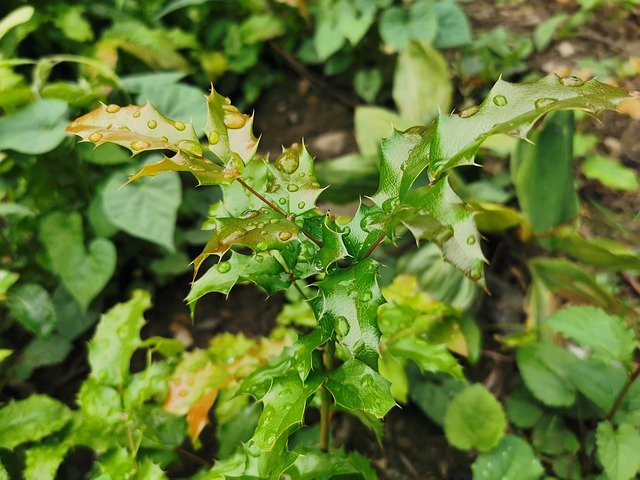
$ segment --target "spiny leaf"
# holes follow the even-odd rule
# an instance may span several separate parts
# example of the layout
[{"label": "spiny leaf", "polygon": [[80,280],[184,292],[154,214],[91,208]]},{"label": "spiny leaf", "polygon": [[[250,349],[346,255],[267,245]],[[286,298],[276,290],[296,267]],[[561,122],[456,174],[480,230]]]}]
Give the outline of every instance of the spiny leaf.
[{"label": "spiny leaf", "polygon": [[345,245],[343,238],[344,233],[340,232],[334,218],[328,213],[324,218],[322,225],[322,246],[315,256],[314,264],[320,268],[325,269],[336,262],[346,257],[349,253]]},{"label": "spiny leaf", "polygon": [[312,308],[321,325],[325,325],[336,332],[339,342],[345,346],[354,356],[372,368],[376,370],[379,356],[379,340],[380,334],[377,324],[377,309],[384,302],[377,284],[378,263],[371,259],[365,259],[354,266],[336,271],[317,284],[322,293],[311,302]]},{"label": "spiny leaf", "polygon": [[358,359],[351,359],[344,363],[333,372],[327,381],[327,387],[334,397],[336,404],[348,410],[359,410],[372,415],[377,418],[383,418],[390,409],[396,405],[391,394],[389,382],[373,369]]},{"label": "spiny leaf", "polygon": [[467,207],[450,186],[448,180],[444,178],[431,185],[412,190],[405,196],[404,203],[396,206],[389,214],[381,216],[380,223],[389,237],[393,238],[396,226],[401,223],[411,231],[417,240],[424,239],[435,242],[439,246],[445,260],[455,266],[467,276],[481,285],[484,285],[484,278],[483,267],[485,260],[480,247],[480,237],[473,219],[474,213]]},{"label": "spiny leaf", "polygon": [[322,190],[317,180],[313,165],[313,160],[304,145],[294,144],[289,148],[283,149],[283,153],[278,156],[274,162],[268,164],[268,176],[269,182],[266,189],[266,197],[272,201],[288,214],[299,215],[315,208],[316,201]]},{"label": "spiny leaf", "polygon": [[533,83],[513,84],[500,79],[492,88],[484,102],[479,107],[470,107],[457,115],[441,114],[437,120],[436,129],[430,150],[429,169],[436,177],[451,168],[462,165],[473,164],[476,151],[482,142],[490,136],[499,133],[507,133],[524,139],[537,120],[543,115],[557,110],[578,109],[596,114],[602,110],[614,109],[617,103],[629,95],[625,90],[592,80],[585,83],[577,77],[569,76],[561,78],[553,73]]},{"label": "spiny leaf", "polygon": [[257,253],[264,252],[268,250],[284,248],[287,243],[297,238],[299,227],[291,221],[272,211],[265,208],[258,210],[248,210],[243,213],[240,218],[215,218],[214,230],[202,253],[193,262],[196,275],[202,263],[209,255],[216,254],[221,258],[233,245],[242,245],[250,248]]},{"label": "spiny leaf", "polygon": [[372,228],[372,219],[375,215],[377,210],[360,202],[358,209],[353,217],[348,223],[339,225],[343,234],[342,238],[349,254],[355,262],[362,259],[377,240],[380,234],[375,228]]},{"label": "spiny leaf", "polygon": [[281,290],[284,290],[290,286],[291,280],[281,264],[274,257],[267,254],[257,254],[253,257],[233,252],[230,258],[212,267],[203,275],[193,283],[186,299],[193,317],[197,300],[208,293],[215,292],[228,294],[237,282],[251,281],[266,290],[269,295]]},{"label": "spiny leaf", "polygon": [[253,117],[242,113],[231,102],[228,98],[221,95],[213,89],[207,99],[208,113],[208,121],[204,130],[209,143],[209,149],[226,164],[238,157],[246,164],[253,158],[258,146],[258,141],[252,132]]}]

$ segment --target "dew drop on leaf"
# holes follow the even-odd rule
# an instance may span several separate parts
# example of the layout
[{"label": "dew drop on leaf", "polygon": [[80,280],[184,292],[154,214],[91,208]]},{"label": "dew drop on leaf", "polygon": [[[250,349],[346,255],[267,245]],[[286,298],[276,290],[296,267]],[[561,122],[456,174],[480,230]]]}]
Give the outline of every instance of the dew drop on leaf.
[{"label": "dew drop on leaf", "polygon": [[135,118],[139,118],[141,115],[141,114],[140,110],[135,110],[137,111],[134,111],[132,115],[134,119]]},{"label": "dew drop on leaf", "polygon": [[371,300],[372,298],[372,294],[368,292],[366,292],[362,294],[361,298],[362,302],[367,302]]},{"label": "dew drop on leaf", "polygon": [[299,202],[297,205],[298,209],[304,209],[306,204],[304,203],[306,202]]},{"label": "dew drop on leaf", "polygon": [[535,107],[539,109],[542,109],[548,107],[552,105],[558,101],[557,99],[548,97],[544,97],[539,99],[535,101]]},{"label": "dew drop on leaf", "polygon": [[470,106],[462,110],[459,114],[461,118],[466,118],[470,117],[474,115],[479,111],[479,107],[477,106]]},{"label": "dew drop on leaf", "polygon": [[274,166],[279,170],[285,173],[290,174],[296,171],[299,167],[299,160],[297,152],[292,148],[282,153],[274,162]]},{"label": "dew drop on leaf", "polygon": [[467,243],[468,245],[472,245],[476,243],[476,239],[475,236],[471,235],[467,238]]},{"label": "dew drop on leaf", "polygon": [[177,121],[175,122],[174,123],[174,128],[179,131],[181,131],[185,130],[186,126],[183,122]]},{"label": "dew drop on leaf", "polygon": [[240,113],[230,112],[232,113],[227,113],[224,117],[223,121],[226,127],[230,129],[239,129],[243,127],[246,123],[246,119],[244,115]]},{"label": "dew drop on leaf", "polygon": [[292,233],[287,231],[282,231],[284,232],[280,232],[278,236],[280,240],[285,241],[289,240],[293,235]]},{"label": "dew drop on leaf", "polygon": [[295,192],[299,190],[299,187],[297,185],[293,184],[289,184],[287,187],[287,190],[290,192]]},{"label": "dew drop on leaf", "polygon": [[259,242],[256,246],[256,251],[260,252],[263,251],[267,250],[268,246],[267,243],[263,242]]},{"label": "dew drop on leaf", "polygon": [[96,143],[100,141],[103,137],[103,135],[97,132],[93,132],[89,137],[89,140],[92,142]]},{"label": "dew drop on leaf", "polygon": [[214,145],[218,143],[220,135],[219,134],[217,131],[213,131],[209,134],[208,139],[209,143],[212,145]]},{"label": "dew drop on leaf", "polygon": [[350,327],[347,318],[343,316],[341,316],[336,319],[335,326],[335,330],[339,337],[344,337],[349,333]]},{"label": "dew drop on leaf", "polygon": [[113,104],[111,104],[106,107],[106,112],[111,113],[115,113],[119,111],[121,107],[117,105]]},{"label": "dew drop on leaf", "polygon": [[342,231],[343,234],[348,236],[350,233],[351,232],[350,227],[347,226],[343,228]]},{"label": "dew drop on leaf", "polygon": [[319,188],[320,186],[321,185],[317,182],[312,182],[311,186],[315,188]]},{"label": "dew drop on leaf", "polygon": [[245,219],[249,219],[254,218],[257,216],[258,216],[259,212],[255,210],[246,210],[241,214],[241,218]]},{"label": "dew drop on leaf", "polygon": [[154,120],[149,120],[147,123],[148,128],[151,129],[155,129],[157,126],[157,122]]},{"label": "dew drop on leaf", "polygon": [[287,201],[286,198],[282,197],[277,201],[282,205],[286,204]]},{"label": "dew drop on leaf", "polygon": [[260,235],[264,236],[268,234],[269,233],[265,230],[261,230],[260,233]]},{"label": "dew drop on leaf", "polygon": [[569,87],[575,87],[582,86],[585,82],[580,78],[576,76],[572,75],[564,76],[561,80],[562,85]]},{"label": "dew drop on leaf", "polygon": [[274,218],[273,218],[268,221],[270,222],[268,223],[273,224],[277,223],[278,220]]},{"label": "dew drop on leaf", "polygon": [[281,186],[278,184],[274,182],[272,182],[267,185],[267,191],[271,193],[275,192],[279,190]]},{"label": "dew drop on leaf", "polygon": [[226,273],[230,271],[231,270],[231,266],[229,262],[228,261],[224,261],[217,264],[217,270],[221,273]]},{"label": "dew drop on leaf", "polygon": [[495,95],[492,100],[495,105],[501,107],[507,106],[508,102],[507,98],[503,95]]},{"label": "dew drop on leaf", "polygon": [[150,143],[140,140],[136,140],[130,144],[130,148],[133,150],[142,150],[150,147]]}]

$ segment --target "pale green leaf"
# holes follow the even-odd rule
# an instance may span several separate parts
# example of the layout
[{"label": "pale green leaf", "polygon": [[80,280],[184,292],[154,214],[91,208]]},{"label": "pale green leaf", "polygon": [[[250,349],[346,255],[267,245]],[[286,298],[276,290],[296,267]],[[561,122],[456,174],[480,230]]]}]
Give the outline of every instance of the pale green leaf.
[{"label": "pale green leaf", "polygon": [[5,16],[0,21],[0,39],[9,31],[13,28],[29,21],[32,17],[36,9],[29,5],[25,6],[22,6],[15,9]]},{"label": "pale green leaf", "polygon": [[354,124],[356,143],[361,154],[365,156],[377,156],[378,154],[381,138],[389,137],[396,129],[401,131],[410,127],[413,123],[406,119],[401,118],[398,114],[388,109],[377,106],[359,106],[355,108],[354,120]]},{"label": "pale green leaf", "polygon": [[438,29],[438,34],[433,45],[437,48],[442,49],[457,47],[471,43],[472,37],[470,23],[463,9],[454,0],[440,0],[435,3],[435,12],[437,17]]},{"label": "pale green leaf", "polygon": [[461,366],[444,344],[434,344],[417,337],[408,336],[392,342],[387,345],[388,352],[394,356],[400,359],[413,361],[422,371],[429,372],[445,372],[460,380],[464,379]]},{"label": "pale green leaf", "polygon": [[557,14],[550,17],[546,20],[536,26],[532,36],[533,43],[537,51],[544,51],[553,39],[558,29],[566,23],[569,18],[569,14],[561,13],[562,14]]},{"label": "pale green leaf", "polygon": [[364,363],[355,358],[344,363],[333,372],[327,381],[326,386],[334,397],[336,404],[348,410],[359,410],[379,418],[383,418],[391,408],[395,407],[395,402],[391,394],[389,382],[374,370]]},{"label": "pale green leaf", "polygon": [[44,244],[48,254],[53,272],[60,276],[65,287],[79,303],[82,308],[86,309],[89,304],[103,289],[115,271],[116,261],[116,253],[114,245],[107,239],[99,238],[95,239],[85,248],[82,220],[82,216],[76,212],[65,214],[58,211],[49,215],[42,220],[40,226],[40,239]]},{"label": "pale green leaf", "polygon": [[618,161],[611,158],[600,155],[595,155],[587,158],[583,163],[581,167],[582,171],[586,178],[596,180],[607,187],[618,190],[627,191],[635,191],[640,188],[640,184],[636,171],[623,165]]},{"label": "pale green leaf", "polygon": [[151,307],[150,294],[137,289],[133,294],[132,299],[125,303],[119,303],[103,315],[93,338],[89,343],[89,363],[91,367],[91,377],[103,383],[116,386],[123,385],[125,379],[129,377],[129,368],[131,356],[141,343],[140,336],[140,329],[144,323],[143,312]]},{"label": "pale green leaf", "polygon": [[56,324],[56,318],[54,306],[47,291],[39,285],[33,284],[23,284],[10,289],[7,295],[7,305],[12,315],[20,324],[40,337],[46,337],[52,333]]},{"label": "pale green leaf", "polygon": [[322,452],[315,450],[299,450],[300,455],[295,462],[287,472],[290,477],[299,480],[328,480],[336,478],[350,478],[366,480],[375,480],[378,478],[368,459],[356,453],[352,453],[348,454],[341,450],[332,450],[328,452]]},{"label": "pale green leaf", "polygon": [[615,431],[610,422],[606,421],[599,424],[596,433],[597,455],[600,462],[603,466],[609,480],[628,480],[634,478],[640,469],[640,457],[638,454],[638,445],[640,445],[640,434],[634,426],[627,424],[621,424]]},{"label": "pale green leaf", "polygon": [[636,341],[634,332],[627,324],[624,318],[607,314],[601,309],[588,306],[573,306],[560,309],[547,319],[546,324],[558,332],[582,345],[589,348],[598,356],[607,360],[616,360],[624,364],[629,363],[636,348]]},{"label": "pale green leaf", "polygon": [[384,43],[394,51],[401,51],[405,49],[411,40],[419,40],[428,44],[432,43],[435,40],[438,28],[438,21],[433,1],[429,0],[421,0],[411,3],[408,8],[394,7],[386,8],[380,17],[379,26],[380,35]]},{"label": "pale green leaf", "polygon": [[41,154],[51,151],[61,143],[65,137],[66,116],[68,109],[67,103],[61,100],[47,99],[40,99],[26,107],[13,114],[0,118],[0,150],[13,150],[27,154]]},{"label": "pale green leaf", "polygon": [[500,441],[505,434],[506,424],[505,415],[500,404],[491,393],[481,385],[475,384],[464,388],[454,396],[447,408],[444,420],[444,430],[446,437],[450,444],[459,449],[464,450],[476,449],[481,452],[486,452],[493,449]]},{"label": "pale green leaf", "polygon": [[22,443],[39,440],[61,429],[72,417],[71,411],[63,404],[45,395],[34,394],[23,400],[12,401],[0,408],[0,446],[4,448],[13,449]]},{"label": "pale green leaf", "polygon": [[472,465],[473,480],[505,480],[509,478],[521,480],[538,480],[544,474],[544,469],[531,447],[526,441],[519,437],[514,435],[505,435],[498,445],[491,452],[480,454]]},{"label": "pale green leaf", "polygon": [[25,480],[54,480],[59,466],[65,458],[66,454],[70,447],[68,444],[60,444],[48,445],[45,444],[32,447],[26,452],[25,465],[25,469],[23,473]]},{"label": "pale green leaf", "polygon": [[425,124],[437,116],[440,111],[448,111],[450,106],[452,90],[446,61],[440,53],[428,44],[416,42],[410,42],[407,48],[400,53],[394,74],[392,95],[401,117],[417,124]]},{"label": "pale green leaf", "polygon": [[569,377],[569,369],[578,359],[562,348],[547,343],[540,343],[519,348],[517,352],[517,364],[521,375],[527,387],[535,397],[546,405],[558,407],[563,406],[567,407],[573,404],[576,398],[576,390]]},{"label": "pale green leaf", "polygon": [[608,357],[606,362],[595,358],[588,357],[572,364],[569,370],[570,379],[578,391],[600,408],[604,412],[608,413],[611,409],[617,396],[624,386],[628,377],[627,372],[621,365],[610,363]]}]

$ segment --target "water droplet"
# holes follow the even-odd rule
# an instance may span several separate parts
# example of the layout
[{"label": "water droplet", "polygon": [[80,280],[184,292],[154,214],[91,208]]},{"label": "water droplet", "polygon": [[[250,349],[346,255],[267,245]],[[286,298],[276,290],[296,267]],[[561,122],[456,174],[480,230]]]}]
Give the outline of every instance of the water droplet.
[{"label": "water droplet", "polygon": [[441,245],[452,237],[454,233],[452,226],[444,226],[434,232],[434,239],[437,244]]},{"label": "water droplet", "polygon": [[400,166],[400,170],[403,171],[405,171],[406,167],[407,167],[406,162],[403,162]]},{"label": "water droplet", "polygon": [[140,140],[136,140],[130,144],[130,148],[133,150],[142,150],[150,147],[150,143]]},{"label": "water droplet", "polygon": [[153,129],[155,129],[157,126],[157,122],[154,120],[149,120],[147,123],[148,128]]},{"label": "water droplet", "polygon": [[561,80],[561,84],[568,87],[578,87],[583,85],[584,81],[580,78],[576,76],[572,75],[564,76]]},{"label": "water droplet", "polygon": [[271,193],[278,191],[281,187],[280,184],[273,182],[272,182],[267,185],[267,190],[270,194]]},{"label": "water droplet", "polygon": [[186,126],[183,122],[177,121],[175,122],[174,123],[174,128],[179,131],[184,131],[186,127]]},{"label": "water droplet", "polygon": [[265,227],[266,225],[267,224],[263,222],[259,222],[258,224],[257,222],[256,228],[261,229]]},{"label": "water droplet", "polygon": [[557,102],[558,100],[554,98],[546,97],[545,98],[541,98],[535,101],[535,107],[539,109],[545,108],[550,106]]},{"label": "water droplet", "polygon": [[305,172],[300,172],[298,175],[299,178],[301,178],[305,177],[306,173],[305,175]]},{"label": "water droplet", "polygon": [[508,102],[507,98],[503,95],[495,95],[492,100],[495,105],[501,107],[507,106]]},{"label": "water droplet", "polygon": [[241,218],[245,219],[249,219],[257,217],[259,214],[259,212],[255,210],[246,210],[241,214]]},{"label": "water droplet", "polygon": [[290,174],[296,171],[299,167],[299,152],[294,149],[295,148],[291,148],[284,151],[274,162],[274,166],[279,170],[285,173]]},{"label": "water droplet", "polygon": [[208,136],[208,140],[210,144],[210,145],[214,145],[218,143],[220,136],[218,132],[216,131],[212,131]]},{"label": "water droplet", "polygon": [[471,272],[470,271],[469,276],[470,278],[475,281],[479,281],[482,276],[481,272],[477,270],[475,270]]},{"label": "water droplet", "polygon": [[261,263],[264,259],[265,258],[261,255],[257,255],[255,258],[255,260],[259,263]]},{"label": "water droplet", "polygon": [[278,200],[278,203],[282,205],[286,204],[287,201],[286,198],[282,197]]},{"label": "water droplet", "polygon": [[278,236],[280,240],[285,241],[289,240],[293,235],[292,233],[287,231],[282,231],[284,232],[280,232]]},{"label": "water droplet", "polygon": [[290,192],[295,192],[299,190],[299,187],[297,185],[293,184],[289,184],[287,187],[287,190]]},{"label": "water droplet", "polygon": [[347,226],[342,229],[343,234],[348,236],[349,235],[351,231],[350,227]]},{"label": "water droplet", "polygon": [[191,154],[195,156],[202,156],[202,147],[198,142],[190,140],[183,140],[178,142],[178,147],[183,151],[187,153]]},{"label": "water droplet", "polygon": [[239,129],[243,127],[246,123],[246,118],[243,114],[230,112],[232,113],[227,113],[224,117],[223,121],[226,127],[230,129]]},{"label": "water droplet", "polygon": [[479,107],[477,106],[469,106],[461,111],[459,115],[462,118],[466,118],[470,117],[474,115],[479,111]]},{"label": "water droplet", "polygon": [[221,273],[226,273],[230,271],[231,269],[231,264],[227,261],[223,261],[225,262],[218,263],[217,266],[217,270]]},{"label": "water droplet", "polygon": [[259,252],[264,251],[268,249],[268,247],[267,243],[263,242],[260,242],[256,245],[255,250]]},{"label": "water droplet", "polygon": [[366,292],[362,294],[361,298],[362,302],[367,302],[371,300],[372,299],[372,295],[370,292]]},{"label": "water droplet", "polygon": [[159,136],[159,140],[164,142],[168,142],[168,138],[165,136],[161,136],[160,138]]},{"label": "water droplet", "polygon": [[306,204],[304,203],[306,202],[299,202],[297,205],[298,209],[304,209]]},{"label": "water droplet", "polygon": [[474,235],[470,235],[467,239],[466,243],[469,245],[472,245],[476,243],[476,237]]},{"label": "water droplet", "polygon": [[89,140],[92,142],[96,143],[103,139],[103,135],[97,132],[93,132],[89,137]]},{"label": "water droplet", "polygon": [[106,112],[110,113],[114,113],[118,112],[121,108],[120,106],[113,104],[111,104],[106,107]]},{"label": "water droplet", "polygon": [[320,186],[321,185],[317,182],[312,182],[311,186],[315,188],[319,188]]},{"label": "water droplet", "polygon": [[140,110],[135,110],[137,111],[134,111],[132,115],[134,119],[135,118],[139,118],[141,115],[141,114]]},{"label": "water droplet", "polygon": [[264,236],[268,234],[269,233],[265,230],[261,230],[260,233],[260,235]]},{"label": "water droplet", "polygon": [[267,444],[270,448],[271,447],[275,444],[276,440],[276,439],[275,435],[270,435],[267,439]]},{"label": "water droplet", "polygon": [[178,392],[179,397],[186,397],[188,394],[188,390],[184,389],[183,389]]},{"label": "water droplet", "polygon": [[339,337],[344,337],[349,333],[350,327],[347,318],[343,316],[341,316],[336,319],[335,324],[335,330]]},{"label": "water droplet", "polygon": [[279,221],[275,218],[273,218],[269,220],[270,225],[271,224],[274,224],[278,222]]}]

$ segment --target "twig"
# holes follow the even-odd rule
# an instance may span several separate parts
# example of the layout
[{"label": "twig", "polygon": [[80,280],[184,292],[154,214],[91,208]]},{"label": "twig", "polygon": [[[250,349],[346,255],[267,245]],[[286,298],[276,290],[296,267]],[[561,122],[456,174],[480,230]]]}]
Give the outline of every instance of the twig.
[{"label": "twig", "polygon": [[364,260],[364,259],[368,258],[379,245],[383,240],[384,240],[385,236],[383,232],[365,254],[362,259]]},{"label": "twig", "polygon": [[195,454],[184,449],[180,447],[177,448],[178,453],[189,458],[199,464],[205,467],[211,468],[213,464]]},{"label": "twig", "polygon": [[354,109],[359,105],[359,102],[341,94],[337,89],[333,88],[321,79],[314,75],[289,52],[279,45],[271,41],[269,44],[272,50],[284,60],[292,70],[296,72],[299,76],[308,81],[311,85],[322,93],[328,94],[332,96],[342,103],[351,108]]},{"label": "twig", "polygon": [[633,383],[640,375],[640,364],[638,364],[635,369],[630,376],[627,382],[621,390],[616,398],[614,403],[608,415],[607,416],[607,420],[611,421],[614,417],[622,402],[622,401]]},{"label": "twig", "polygon": [[[328,450],[329,446],[331,419],[332,415],[331,395],[325,384],[323,384],[320,391],[321,406],[320,407],[320,421],[319,446],[321,450],[326,452]],[[333,358],[335,354],[335,345],[331,339],[325,346],[323,354],[323,364],[325,369],[325,373],[328,374],[333,370]]]}]

